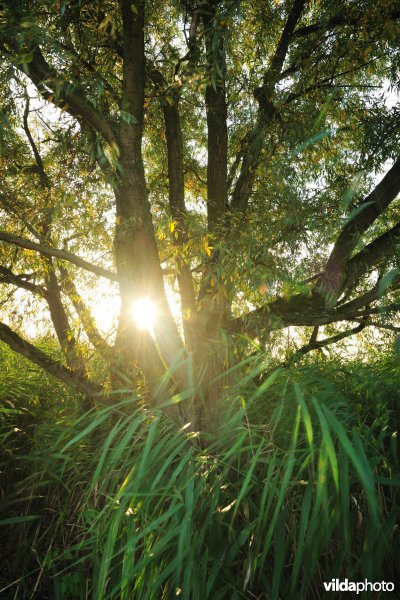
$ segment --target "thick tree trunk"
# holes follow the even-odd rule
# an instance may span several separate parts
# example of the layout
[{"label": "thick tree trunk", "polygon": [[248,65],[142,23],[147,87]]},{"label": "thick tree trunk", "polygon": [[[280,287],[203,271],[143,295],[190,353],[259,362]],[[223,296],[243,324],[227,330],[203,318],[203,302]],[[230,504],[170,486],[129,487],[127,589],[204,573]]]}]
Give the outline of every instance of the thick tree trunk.
[{"label": "thick tree trunk", "polygon": [[[123,33],[123,84],[122,107],[126,118],[121,120],[119,141],[121,173],[118,187],[115,191],[117,217],[115,239],[115,253],[117,270],[120,278],[121,312],[116,347],[119,354],[121,369],[126,361],[137,361],[151,387],[155,387],[167,369],[171,369],[171,377],[177,380],[181,389],[186,387],[186,377],[184,368],[174,368],[179,358],[183,359],[185,355],[183,344],[169,307],[164,287],[162,270],[156,244],[150,208],[147,196],[145,175],[142,154],[143,115],[145,75],[144,36],[144,1],[136,2],[134,12],[130,0],[122,0]],[[132,313],[134,302],[140,298],[147,298],[156,305],[157,315],[154,325],[154,340],[148,332],[140,330],[134,322]]]},{"label": "thick tree trunk", "polygon": [[201,391],[196,398],[196,404],[197,426],[199,430],[212,432],[217,430],[227,413],[226,408],[227,396],[232,380],[231,376],[227,371],[231,365],[230,346],[230,340],[222,329],[209,335],[205,334],[197,339],[197,345],[194,354],[195,369]]},{"label": "thick tree trunk", "polygon": [[[209,244],[212,248],[211,255],[205,267],[199,293],[199,316],[197,325],[199,332],[195,353],[196,361],[203,394],[198,409],[201,429],[216,429],[224,413],[223,404],[228,383],[223,375],[229,366],[229,350],[227,340],[222,328],[230,305],[229,291],[226,287],[221,267],[221,250],[226,232],[227,184],[228,138],[227,121],[225,39],[225,30],[218,15],[219,7],[217,2],[212,0],[204,5],[204,23],[209,83],[206,88],[205,99],[207,122],[208,157],[207,164],[207,216],[209,239]],[[215,46],[216,36],[219,40]]]}]

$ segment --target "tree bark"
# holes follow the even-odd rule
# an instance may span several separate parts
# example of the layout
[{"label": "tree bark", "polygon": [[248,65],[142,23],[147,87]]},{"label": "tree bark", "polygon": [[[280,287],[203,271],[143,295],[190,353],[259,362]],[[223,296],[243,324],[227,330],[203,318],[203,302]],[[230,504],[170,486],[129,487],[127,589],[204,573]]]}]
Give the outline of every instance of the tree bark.
[{"label": "tree bark", "polygon": [[346,266],[361,236],[374,222],[397,196],[400,190],[400,157],[371,193],[358,205],[356,215],[346,223],[336,241],[323,273],[318,282],[316,288],[317,292],[323,295],[328,306],[333,306],[336,302],[344,281]]},{"label": "tree bark", "polygon": [[[169,202],[171,214],[174,223],[173,240],[177,254],[176,264],[177,268],[177,277],[180,295],[183,326],[186,346],[189,350],[193,349],[194,341],[194,325],[196,318],[196,302],[192,275],[189,262],[187,257],[189,237],[185,200],[184,179],[183,142],[179,111],[180,90],[170,90],[168,94],[169,102],[161,96],[161,105],[164,117],[167,147],[169,192]],[[158,87],[162,82],[162,76],[158,72],[156,80]]]},{"label": "tree bark", "polygon": [[54,248],[45,244],[39,244],[20,236],[9,233],[3,230],[0,230],[0,240],[14,245],[18,247],[36,251],[44,256],[49,257],[59,258],[95,274],[110,280],[113,281],[118,281],[119,279],[116,273],[95,265],[66,250],[62,250]]},{"label": "tree bark", "polygon": [[0,340],[7,344],[11,349],[20,354],[69,386],[72,387],[89,398],[100,395],[103,392],[101,387],[91,382],[85,377],[69,369],[57,361],[48,356],[48,355],[14,332],[4,323],[0,323]]},{"label": "tree bark", "polygon": [[46,259],[48,269],[46,275],[46,297],[52,322],[59,342],[67,363],[70,368],[81,376],[86,376],[86,370],[83,358],[74,334],[70,325],[66,311],[62,302],[60,290],[51,259]]},{"label": "tree bark", "polygon": [[[123,83],[122,106],[127,118],[120,120],[120,154],[121,174],[119,183],[115,191],[117,215],[115,238],[115,251],[117,271],[120,278],[121,312],[116,347],[123,356],[136,360],[142,369],[147,379],[153,383],[162,377],[166,367],[170,368],[177,362],[177,357],[185,355],[183,344],[171,313],[165,292],[162,273],[147,194],[142,152],[144,88],[145,81],[144,28],[144,1],[136,2],[134,12],[130,0],[122,0],[121,6],[123,23]],[[134,301],[142,297],[151,299],[157,307],[157,318],[154,324],[155,342],[147,332],[140,331],[133,322],[132,311]],[[186,385],[184,372],[181,368],[174,370],[173,377],[178,379],[182,388]]]},{"label": "tree bark", "polygon": [[66,293],[71,301],[80,320],[90,343],[101,354],[107,358],[110,358],[111,348],[103,337],[101,336],[91,313],[78,291],[74,282],[67,269],[61,266],[59,270],[61,275],[61,281]]}]

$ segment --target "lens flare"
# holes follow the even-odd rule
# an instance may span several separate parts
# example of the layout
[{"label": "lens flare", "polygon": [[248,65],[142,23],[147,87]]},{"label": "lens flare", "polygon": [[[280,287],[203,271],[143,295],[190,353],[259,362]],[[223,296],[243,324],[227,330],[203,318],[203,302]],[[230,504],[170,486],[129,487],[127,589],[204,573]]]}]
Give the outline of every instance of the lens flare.
[{"label": "lens flare", "polygon": [[157,313],[155,305],[153,301],[148,298],[141,298],[136,301],[133,306],[133,316],[135,320],[137,327],[142,330],[146,330],[153,333],[154,324],[156,319]]}]

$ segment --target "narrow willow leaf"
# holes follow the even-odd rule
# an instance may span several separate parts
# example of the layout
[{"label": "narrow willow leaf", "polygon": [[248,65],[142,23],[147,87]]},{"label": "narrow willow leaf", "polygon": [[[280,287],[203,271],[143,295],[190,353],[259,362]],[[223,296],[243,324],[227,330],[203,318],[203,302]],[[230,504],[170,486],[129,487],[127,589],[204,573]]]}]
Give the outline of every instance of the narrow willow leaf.
[{"label": "narrow willow leaf", "polygon": [[13,517],[0,520],[0,526],[4,526],[22,523],[33,521],[41,518],[40,517],[39,515],[26,515],[28,516]]},{"label": "narrow willow leaf", "polygon": [[381,298],[385,293],[388,288],[392,283],[394,279],[398,276],[400,272],[398,268],[395,268],[387,273],[380,281],[378,285],[377,293],[379,298]]},{"label": "narrow willow leaf", "polygon": [[336,452],[326,419],[316,399],[313,397],[312,399],[313,405],[317,413],[321,426],[323,436],[323,440],[325,444],[327,452],[331,466],[332,473],[335,485],[337,492],[339,489],[339,472],[336,454]]},{"label": "narrow willow leaf", "polygon": [[367,201],[369,202],[364,202],[352,210],[348,216],[345,222],[349,223],[353,220],[367,208],[373,204],[374,204],[374,201]]},{"label": "narrow willow leaf", "polygon": [[289,157],[295,157],[309,147],[315,144],[326,137],[331,135],[331,129],[325,129],[313,135],[308,138],[303,142],[299,144],[290,152]]},{"label": "narrow willow leaf", "polygon": [[298,383],[294,382],[294,387],[296,396],[300,406],[306,431],[308,444],[312,449],[313,439],[313,431],[311,419],[309,411],[303,395]]},{"label": "narrow willow leaf", "polygon": [[333,414],[326,406],[322,406],[322,409],[336,434],[340,443],[350,459],[366,492],[372,516],[375,520],[378,520],[378,510],[374,479],[369,465],[362,460],[355,450],[349,439],[343,426]]}]

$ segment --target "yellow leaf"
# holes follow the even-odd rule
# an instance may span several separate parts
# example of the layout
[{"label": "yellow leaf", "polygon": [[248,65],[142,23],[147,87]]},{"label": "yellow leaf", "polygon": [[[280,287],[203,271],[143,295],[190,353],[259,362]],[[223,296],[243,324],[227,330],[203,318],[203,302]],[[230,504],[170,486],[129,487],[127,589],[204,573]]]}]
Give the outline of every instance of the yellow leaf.
[{"label": "yellow leaf", "polygon": [[102,21],[98,27],[98,29],[99,31],[106,28],[108,24],[111,20],[111,16],[109,15],[107,15]]},{"label": "yellow leaf", "polygon": [[120,150],[118,144],[116,142],[112,142],[111,144],[111,148],[117,158],[120,154]]},{"label": "yellow leaf", "polygon": [[204,237],[203,240],[203,246],[204,250],[209,257],[210,257],[212,252],[213,248],[212,246],[209,246],[207,237]]},{"label": "yellow leaf", "polygon": [[135,4],[131,4],[131,9],[134,14],[136,15],[140,14],[138,12],[138,10]]}]

